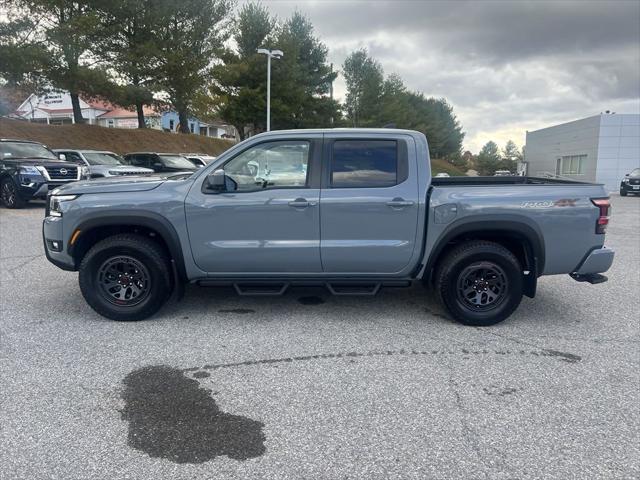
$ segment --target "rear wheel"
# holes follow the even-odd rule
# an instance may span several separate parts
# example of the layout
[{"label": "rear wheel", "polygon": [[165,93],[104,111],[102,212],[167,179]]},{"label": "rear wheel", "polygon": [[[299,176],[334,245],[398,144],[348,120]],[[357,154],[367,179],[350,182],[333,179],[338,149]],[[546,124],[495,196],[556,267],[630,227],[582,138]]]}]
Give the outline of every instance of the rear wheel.
[{"label": "rear wheel", "polygon": [[16,186],[14,182],[9,178],[4,178],[0,184],[0,197],[4,205],[8,208],[12,209],[23,208],[27,202],[20,197]]},{"label": "rear wheel", "polygon": [[172,290],[170,272],[167,256],[161,247],[155,242],[139,235],[121,234],[104,239],[92,247],[83,258],[79,270],[79,284],[83,295],[88,304],[98,313],[110,319],[122,321],[133,321],[145,319],[156,313],[170,296]]},{"label": "rear wheel", "polygon": [[436,291],[444,306],[456,320],[464,324],[476,326],[489,326],[500,322],[510,316],[520,303],[523,292],[522,270],[518,260],[508,249],[494,242],[482,241],[470,241],[453,248],[442,261],[436,271],[435,280]]}]

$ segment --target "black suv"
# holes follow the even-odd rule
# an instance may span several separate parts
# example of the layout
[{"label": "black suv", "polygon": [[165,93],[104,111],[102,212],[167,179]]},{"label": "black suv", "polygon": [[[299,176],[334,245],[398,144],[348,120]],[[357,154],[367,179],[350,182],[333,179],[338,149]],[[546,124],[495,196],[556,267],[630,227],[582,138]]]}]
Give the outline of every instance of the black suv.
[{"label": "black suv", "polygon": [[179,154],[169,153],[139,152],[133,152],[125,154],[124,158],[127,163],[133,166],[148,168],[153,169],[156,173],[171,172],[191,172],[199,169],[185,157]]},{"label": "black suv", "polygon": [[627,174],[620,184],[620,196],[626,196],[630,193],[635,194],[640,194],[640,168],[637,168],[628,174]]},{"label": "black suv", "polygon": [[63,161],[56,154],[40,143],[23,140],[0,139],[0,200],[8,208],[21,208],[30,200],[36,198],[45,198],[50,190],[67,183],[87,178],[89,174],[87,167],[80,167],[74,163]]}]

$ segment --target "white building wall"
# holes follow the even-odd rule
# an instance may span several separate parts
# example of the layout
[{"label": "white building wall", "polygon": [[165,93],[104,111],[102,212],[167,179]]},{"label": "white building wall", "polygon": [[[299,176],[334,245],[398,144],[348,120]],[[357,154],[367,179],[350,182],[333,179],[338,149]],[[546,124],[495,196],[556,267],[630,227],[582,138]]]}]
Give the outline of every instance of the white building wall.
[{"label": "white building wall", "polygon": [[598,115],[526,133],[525,159],[527,163],[528,175],[536,176],[546,173],[555,174],[558,159],[567,156],[586,155],[586,161],[583,174],[578,175],[560,174],[569,178],[575,178],[576,180],[595,181],[598,151],[598,141],[600,126],[600,116]]},{"label": "white building wall", "polygon": [[602,114],[595,116],[526,133],[525,159],[527,163],[528,175],[539,175],[545,173],[555,174],[558,159],[567,156],[586,155],[585,172],[576,175],[559,173],[563,176],[579,180],[603,183],[608,190],[616,191],[623,176],[633,169],[640,167],[640,114]]},{"label": "white building wall", "polygon": [[604,183],[607,189],[614,191],[618,189],[621,179],[634,168],[640,168],[640,114],[613,114],[601,116],[601,124],[598,151],[598,160],[596,176],[596,182]]}]

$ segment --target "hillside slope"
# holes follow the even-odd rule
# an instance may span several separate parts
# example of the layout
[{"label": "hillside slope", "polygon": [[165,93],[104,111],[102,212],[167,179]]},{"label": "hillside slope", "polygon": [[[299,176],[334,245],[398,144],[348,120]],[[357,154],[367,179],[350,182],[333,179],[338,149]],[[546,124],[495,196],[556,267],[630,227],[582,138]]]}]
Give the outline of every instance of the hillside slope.
[{"label": "hillside slope", "polygon": [[108,128],[91,125],[51,125],[35,124],[24,121],[4,119],[0,119],[0,138],[9,138],[39,141],[51,148],[63,148],[109,150],[121,154],[134,151],[148,151],[177,153],[182,152],[206,153],[215,156],[232,146],[234,142],[227,140],[210,138],[198,135],[188,134],[177,134],[149,129],[124,129]]}]

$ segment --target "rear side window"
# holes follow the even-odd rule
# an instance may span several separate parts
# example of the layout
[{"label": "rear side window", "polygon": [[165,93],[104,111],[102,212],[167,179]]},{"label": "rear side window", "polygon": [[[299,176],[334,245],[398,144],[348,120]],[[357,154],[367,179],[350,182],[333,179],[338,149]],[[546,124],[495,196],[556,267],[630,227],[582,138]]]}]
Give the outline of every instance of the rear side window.
[{"label": "rear side window", "polygon": [[333,151],[331,165],[331,184],[333,188],[389,187],[398,184],[398,146],[396,141],[392,140],[336,140],[333,145]]}]

